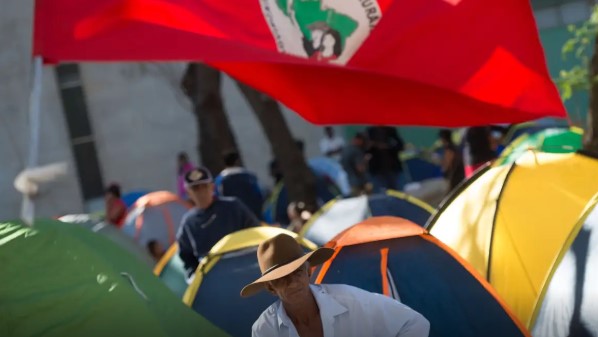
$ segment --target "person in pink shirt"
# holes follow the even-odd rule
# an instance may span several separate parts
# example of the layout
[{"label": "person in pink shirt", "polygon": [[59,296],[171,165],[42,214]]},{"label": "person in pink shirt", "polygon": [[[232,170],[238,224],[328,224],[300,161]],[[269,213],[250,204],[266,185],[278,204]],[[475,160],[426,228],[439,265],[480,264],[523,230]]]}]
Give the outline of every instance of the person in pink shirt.
[{"label": "person in pink shirt", "polygon": [[178,156],[177,175],[177,189],[179,197],[185,200],[189,200],[185,187],[184,180],[185,175],[195,167],[190,163],[188,156],[185,152],[181,152]]}]

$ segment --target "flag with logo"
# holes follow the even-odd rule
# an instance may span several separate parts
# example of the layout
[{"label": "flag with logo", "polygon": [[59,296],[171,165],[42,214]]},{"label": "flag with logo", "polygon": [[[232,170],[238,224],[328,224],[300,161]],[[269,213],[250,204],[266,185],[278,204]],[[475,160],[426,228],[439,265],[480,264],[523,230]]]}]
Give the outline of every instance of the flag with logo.
[{"label": "flag with logo", "polygon": [[234,1],[212,0],[36,0],[33,54],[44,57],[46,63],[97,61],[200,61],[205,62],[274,97],[311,122],[318,124],[367,124],[452,126],[518,122],[550,116],[564,117],[566,113],[547,69],[529,1],[515,0],[492,1],[482,0],[238,0]]}]

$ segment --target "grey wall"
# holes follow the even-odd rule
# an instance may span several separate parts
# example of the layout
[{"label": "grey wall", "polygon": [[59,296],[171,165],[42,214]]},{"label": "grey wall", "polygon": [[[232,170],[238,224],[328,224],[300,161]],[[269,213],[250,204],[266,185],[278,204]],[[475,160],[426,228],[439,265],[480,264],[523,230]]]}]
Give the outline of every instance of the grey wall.
[{"label": "grey wall", "polygon": [[[195,123],[188,101],[178,91],[178,82],[184,68],[183,64],[114,64],[82,64],[81,73],[104,182],[120,182],[125,191],[134,189],[167,190],[175,191],[176,154],[181,151],[187,151],[197,164]],[[33,7],[31,0],[1,0],[0,19],[0,105],[0,220],[19,217],[21,198],[12,185],[15,176],[24,168],[27,156],[29,126],[27,111],[30,86],[31,23]],[[64,118],[53,69],[45,66],[43,81],[42,116],[42,133],[40,149],[40,165],[63,160],[69,164],[69,176],[44,186],[36,201],[38,216],[51,216],[95,210],[102,207],[101,201],[84,204],[75,170]],[[271,184],[267,169],[272,156],[268,143],[251,111],[232,80],[225,78],[223,85],[225,104],[247,167],[257,173],[262,183]],[[292,112],[285,110],[287,120],[295,136],[306,141],[306,155],[313,156],[318,154],[318,142],[322,135],[321,129],[309,124]]]},{"label": "grey wall", "polygon": [[[0,15],[0,74],[0,139],[0,219],[16,218],[19,214],[21,197],[12,185],[15,176],[24,168],[27,158],[27,147],[29,134],[27,109],[30,86],[31,22],[32,0],[2,0]],[[43,78],[43,95],[41,107],[43,125],[40,146],[40,165],[65,160],[73,173],[73,164],[53,71],[46,67]],[[54,183],[42,187],[36,205],[39,214],[48,215],[82,211],[83,206],[76,177],[71,175]]]}]

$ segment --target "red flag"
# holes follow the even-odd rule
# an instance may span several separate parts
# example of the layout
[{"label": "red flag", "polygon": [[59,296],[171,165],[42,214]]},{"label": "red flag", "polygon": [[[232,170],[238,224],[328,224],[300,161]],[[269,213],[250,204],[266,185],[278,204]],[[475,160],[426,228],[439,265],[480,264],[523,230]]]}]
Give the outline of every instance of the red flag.
[{"label": "red flag", "polygon": [[520,0],[489,1],[485,0],[238,0],[233,2],[220,0],[36,0],[34,54],[43,56],[46,62],[87,61],[205,61],[279,100],[311,122],[318,124],[370,124],[435,125],[451,126],[516,122],[549,116],[564,117],[566,113],[556,89],[548,73],[529,2]]}]

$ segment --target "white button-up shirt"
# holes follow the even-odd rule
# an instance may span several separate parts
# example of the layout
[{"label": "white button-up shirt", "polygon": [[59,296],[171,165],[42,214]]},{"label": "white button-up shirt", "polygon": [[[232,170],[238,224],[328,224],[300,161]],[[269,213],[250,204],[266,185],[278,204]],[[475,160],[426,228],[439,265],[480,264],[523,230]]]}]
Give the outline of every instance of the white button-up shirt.
[{"label": "white button-up shirt", "polygon": [[[365,291],[356,287],[345,285],[309,285],[319,307],[324,337],[363,337],[367,336],[380,337],[426,337],[429,333],[429,322],[420,314],[408,307],[389,297]],[[287,315],[280,299],[264,311],[254,324],[252,330],[252,337],[300,337],[292,322]]]}]

